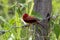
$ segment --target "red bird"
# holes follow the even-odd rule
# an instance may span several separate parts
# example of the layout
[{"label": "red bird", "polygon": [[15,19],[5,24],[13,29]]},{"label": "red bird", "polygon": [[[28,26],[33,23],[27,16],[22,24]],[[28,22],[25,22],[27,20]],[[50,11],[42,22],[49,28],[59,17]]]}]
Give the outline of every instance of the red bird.
[{"label": "red bird", "polygon": [[43,28],[44,26],[39,19],[32,16],[29,16],[29,15],[25,13],[23,16],[23,20],[27,23],[35,23],[41,25]]},{"label": "red bird", "polygon": [[38,24],[44,28],[45,28],[46,23],[44,23],[44,20],[46,20],[50,18],[50,17],[47,18],[43,20],[42,21],[37,18],[33,17],[34,16],[29,16],[29,15],[25,13],[23,16],[23,20],[27,23],[34,23]]},{"label": "red bird", "polygon": [[23,16],[23,20],[27,23],[33,23],[37,22],[37,18],[30,16],[29,15],[25,13]]}]

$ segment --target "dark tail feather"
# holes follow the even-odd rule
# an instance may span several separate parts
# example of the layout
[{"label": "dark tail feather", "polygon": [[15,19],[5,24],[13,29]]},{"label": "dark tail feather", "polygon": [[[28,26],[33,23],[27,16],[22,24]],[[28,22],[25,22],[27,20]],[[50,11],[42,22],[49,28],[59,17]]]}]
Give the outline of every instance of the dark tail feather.
[{"label": "dark tail feather", "polygon": [[44,24],[40,21],[37,21],[37,25],[38,24],[43,28],[45,28]]}]

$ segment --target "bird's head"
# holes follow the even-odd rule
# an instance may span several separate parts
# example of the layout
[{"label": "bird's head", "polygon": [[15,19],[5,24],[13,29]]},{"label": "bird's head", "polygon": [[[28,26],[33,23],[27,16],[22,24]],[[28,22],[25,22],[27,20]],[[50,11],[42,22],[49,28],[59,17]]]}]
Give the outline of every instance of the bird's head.
[{"label": "bird's head", "polygon": [[23,16],[23,18],[29,17],[28,16],[28,14],[26,12]]}]

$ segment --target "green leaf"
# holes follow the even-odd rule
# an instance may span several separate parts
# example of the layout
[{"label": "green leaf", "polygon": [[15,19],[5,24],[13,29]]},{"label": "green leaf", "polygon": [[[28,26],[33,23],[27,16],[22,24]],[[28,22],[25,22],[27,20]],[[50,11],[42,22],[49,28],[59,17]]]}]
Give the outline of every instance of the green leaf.
[{"label": "green leaf", "polygon": [[57,40],[60,34],[60,28],[59,24],[55,24],[54,27],[54,33],[56,34]]}]

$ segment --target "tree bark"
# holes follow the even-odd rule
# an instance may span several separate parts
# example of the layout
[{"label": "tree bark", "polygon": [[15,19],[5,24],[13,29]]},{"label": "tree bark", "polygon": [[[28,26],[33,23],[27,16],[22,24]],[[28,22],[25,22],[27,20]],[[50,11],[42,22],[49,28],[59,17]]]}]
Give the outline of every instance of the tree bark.
[{"label": "tree bark", "polygon": [[[34,0],[34,11],[38,12],[42,15],[43,19],[49,17],[51,13],[52,7],[52,0]],[[43,20],[41,23],[44,27],[44,28],[40,25],[41,30],[38,30],[38,27],[36,27],[36,36],[35,40],[49,40],[51,39],[47,36],[50,34],[47,34],[51,31],[49,31],[50,27],[48,23],[50,22],[48,20],[47,22],[48,18],[47,20]],[[41,34],[41,32],[42,32],[42,33]]]}]

